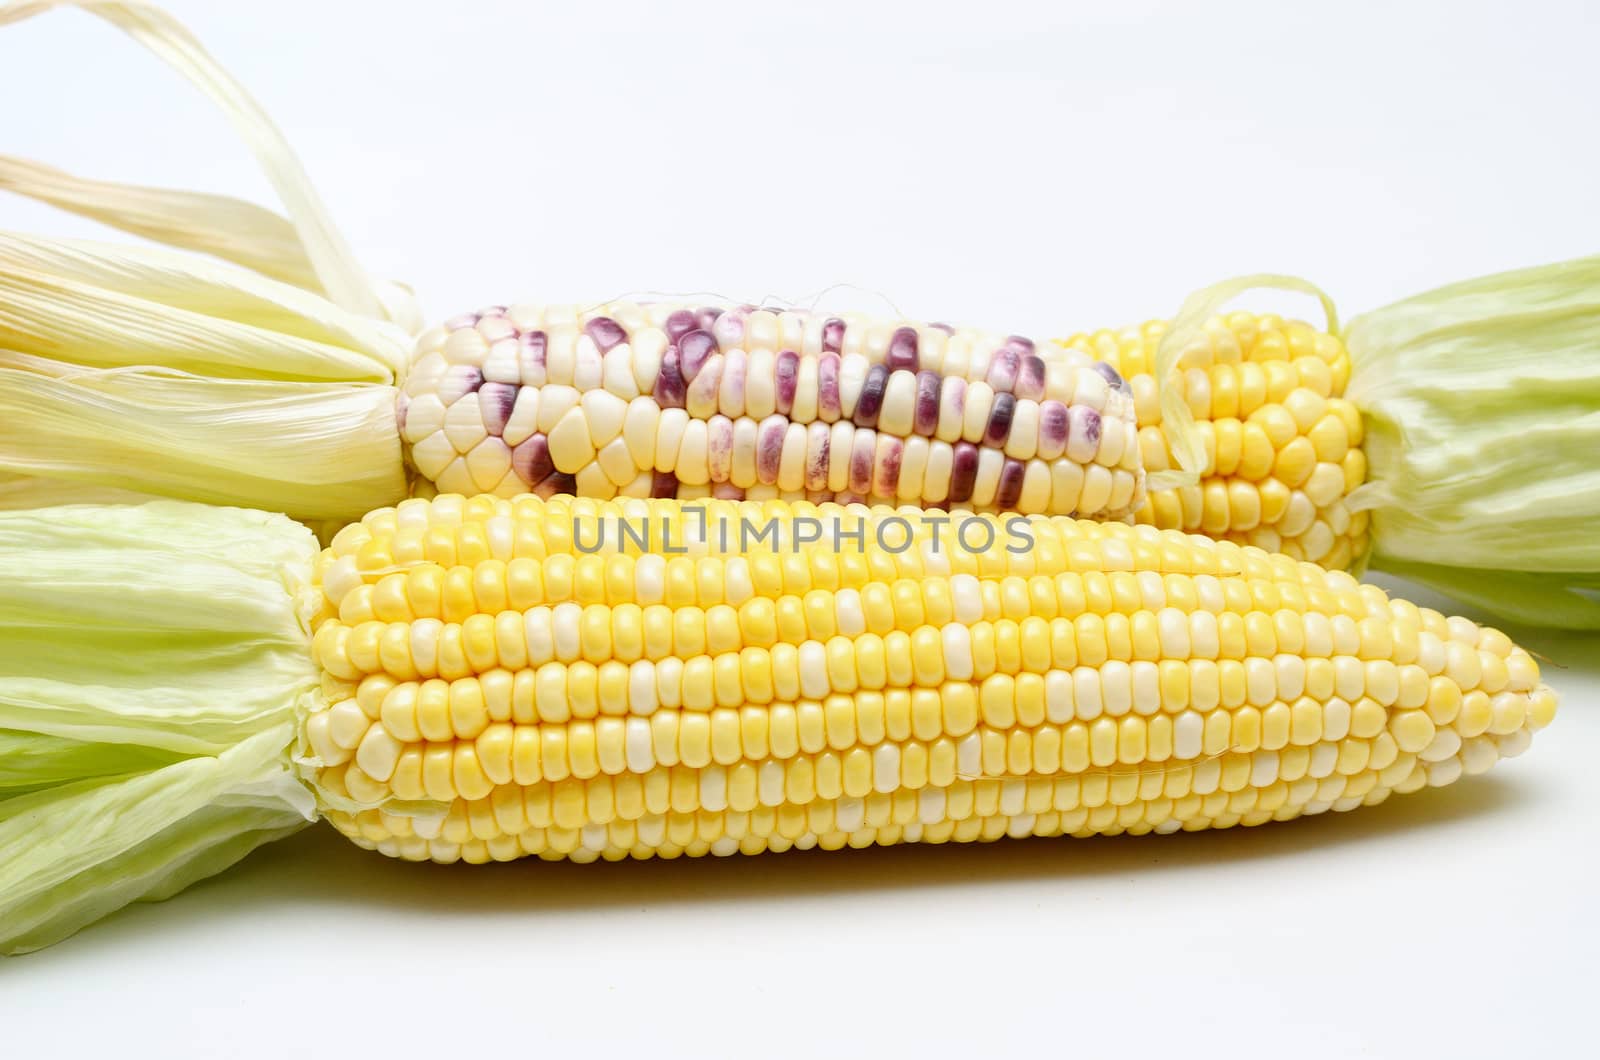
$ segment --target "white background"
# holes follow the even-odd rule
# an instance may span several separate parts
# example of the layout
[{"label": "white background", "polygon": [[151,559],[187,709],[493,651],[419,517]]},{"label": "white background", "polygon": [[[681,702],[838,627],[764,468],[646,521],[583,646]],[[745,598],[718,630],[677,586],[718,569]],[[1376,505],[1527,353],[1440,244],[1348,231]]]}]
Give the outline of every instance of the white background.
[{"label": "white background", "polygon": [[[590,301],[631,290],[702,291],[803,300],[839,281],[882,294],[906,314],[1050,335],[1170,313],[1190,289],[1236,273],[1278,269],[1314,278],[1351,314],[1447,280],[1600,250],[1598,21],[1591,4],[889,3],[194,3],[171,5],[285,128],[353,245],[374,272],[414,283],[431,318],[506,299]],[[0,1013],[8,1056],[330,1056],[646,1054],[1337,1056],[1538,1055],[1592,1041],[1596,754],[1600,747],[1600,639],[1517,633],[1546,659],[1564,711],[1527,756],[1477,779],[1354,813],[1234,833],[623,865],[403,866],[352,848],[324,827],[303,833],[165,905],[134,909],[55,949],[0,965]],[[197,93],[109,27],[68,11],[0,32],[0,149],[94,176],[271,199],[245,152]],[[95,234],[93,226],[14,200],[1,200],[0,227],[59,234]]]}]

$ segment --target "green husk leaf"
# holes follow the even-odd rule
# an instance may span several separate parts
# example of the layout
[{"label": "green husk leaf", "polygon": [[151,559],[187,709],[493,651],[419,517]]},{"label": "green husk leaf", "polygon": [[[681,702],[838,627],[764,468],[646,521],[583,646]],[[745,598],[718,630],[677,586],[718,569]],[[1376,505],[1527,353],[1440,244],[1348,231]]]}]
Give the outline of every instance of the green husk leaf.
[{"label": "green husk leaf", "polygon": [[16,730],[0,730],[0,800],[50,786],[93,777],[110,777],[169,765],[184,757],[177,753],[137,745],[88,742]]},{"label": "green husk leaf", "polygon": [[317,693],[318,679],[310,654],[305,592],[317,548],[311,531],[279,515],[169,502],[129,506],[71,506],[38,511],[0,512],[0,953],[21,952],[54,942],[133,900],[162,898],[314,817],[314,800],[290,764],[299,717]]},{"label": "green husk leaf", "polygon": [[1585,595],[1600,572],[1600,256],[1490,276],[1441,288],[1358,317],[1345,332],[1354,365],[1348,395],[1365,413],[1371,482],[1352,495],[1352,504],[1372,510],[1375,567],[1406,574],[1523,621],[1566,626],[1592,624],[1595,602]]},{"label": "green husk leaf", "polygon": [[1431,587],[1462,602],[1518,624],[1582,630],[1600,630],[1600,573],[1538,572],[1469,569],[1436,564],[1416,563],[1387,557],[1383,570]]}]

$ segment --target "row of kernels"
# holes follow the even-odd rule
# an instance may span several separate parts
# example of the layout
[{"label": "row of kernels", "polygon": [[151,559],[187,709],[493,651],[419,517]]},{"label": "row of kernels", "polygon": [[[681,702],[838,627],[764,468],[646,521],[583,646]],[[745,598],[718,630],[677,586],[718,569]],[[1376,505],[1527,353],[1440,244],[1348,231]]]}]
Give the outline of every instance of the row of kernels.
[{"label": "row of kernels", "polygon": [[[824,700],[627,715],[586,711],[575,720],[572,703],[541,698],[508,721],[503,704],[491,715],[477,683],[398,685],[385,700],[380,721],[370,721],[347,700],[313,716],[306,727],[309,741],[326,767],[354,758],[369,780],[388,783],[398,774],[422,778],[432,761],[436,786],[461,781],[463,769],[494,782],[647,770],[658,764],[729,764],[743,760],[782,759],[821,751],[866,752],[895,761],[911,735],[935,745],[915,751],[926,769],[927,754],[963,774],[1080,771],[1092,765],[1127,764],[1315,744],[1320,741],[1382,737],[1389,730],[1400,749],[1419,752],[1435,744],[1436,726],[1423,710],[1387,712],[1372,699],[1280,702],[1149,715],[1104,713],[1101,705],[1056,704],[1040,688],[1021,699],[1017,690],[1038,675],[997,679],[978,686],[954,682],[940,689],[830,695]],[[1525,702],[1496,704],[1485,727],[1497,735],[1517,730],[1541,704],[1523,697]]]},{"label": "row of kernels", "polygon": [[[457,825],[432,836],[389,833],[382,819],[368,815],[331,814],[334,824],[362,845],[407,860],[486,862],[529,856],[580,860],[745,854],[817,847],[835,849],[904,842],[991,841],[1002,837],[1137,834],[1261,824],[1290,819],[1300,814],[1347,810],[1382,802],[1393,790],[1363,776],[1310,785],[1275,783],[1265,788],[1091,806],[1010,813],[980,813],[978,802],[931,790],[912,800],[894,796],[871,796],[747,810],[670,812],[568,826],[529,824],[523,831],[479,835],[484,829]],[[1410,791],[1428,780],[1420,769],[1401,782]]]},{"label": "row of kernels", "polygon": [[1372,755],[1318,755],[1303,753],[1280,755],[1272,751],[1229,756],[1171,770],[1099,771],[1063,777],[1029,775],[953,780],[913,787],[861,784],[835,756],[798,759],[782,765],[658,769],[646,774],[495,786],[472,798],[450,797],[445,816],[411,820],[380,810],[363,811],[367,826],[398,834],[437,835],[457,842],[540,827],[578,828],[678,814],[775,811],[800,812],[841,803],[846,815],[860,812],[899,824],[946,815],[1043,813],[1127,806],[1158,800],[1231,797],[1239,810],[1256,805],[1248,800],[1329,801],[1381,787],[1399,786],[1430,767],[1409,755],[1393,754],[1381,765]]},{"label": "row of kernels", "polygon": [[[1155,664],[1204,660],[1227,663],[1222,683],[1247,685],[1253,698],[1277,689],[1291,699],[1302,688],[1369,689],[1387,705],[1420,706],[1430,679],[1443,675],[1463,689],[1527,691],[1538,676],[1530,658],[1501,656],[1454,641],[1438,652],[1413,648],[1422,637],[1377,617],[1354,620],[1345,614],[1179,610],[1097,613],[1079,611],[1076,618],[986,618],[1004,612],[1003,596],[986,607],[982,592],[927,592],[930,585],[903,581],[898,592],[874,582],[863,588],[748,599],[738,607],[568,603],[472,614],[457,624],[427,618],[404,622],[323,620],[313,638],[313,657],[335,679],[355,681],[367,674],[386,673],[400,679],[466,677],[499,668],[519,670],[550,664],[693,660],[747,654],[747,667],[823,666],[811,679],[822,680],[828,667],[843,666],[865,683],[906,684],[913,673],[967,676],[1133,663],[1137,682],[1158,686]],[[1041,577],[1025,600],[1035,602],[1056,584]],[[792,649],[779,658],[769,654],[783,644]]]},{"label": "row of kernels", "polygon": [[[862,629],[881,632],[931,622],[1120,615],[1139,626],[1132,635],[1144,641],[1150,628],[1166,634],[1180,621],[1203,622],[1211,633],[1196,629],[1190,641],[1234,643],[1233,631],[1261,626],[1285,645],[1327,639],[1296,627],[1333,625],[1335,643],[1349,642],[1351,623],[1373,610],[1361,595],[1298,580],[1124,571],[1021,575],[994,571],[986,558],[966,553],[965,571],[930,578],[914,550],[857,552],[819,548],[796,552],[703,556],[555,555],[540,561],[525,557],[444,568],[430,562],[345,577],[335,564],[324,572],[323,595],[345,625],[433,620],[458,624],[478,616],[489,620],[501,612],[563,607],[575,619],[587,605],[774,608],[779,624],[794,631],[789,615],[803,612],[813,624],[823,614],[838,612],[833,625],[807,625],[811,636]],[[958,597],[971,603],[957,614],[952,601]]]}]

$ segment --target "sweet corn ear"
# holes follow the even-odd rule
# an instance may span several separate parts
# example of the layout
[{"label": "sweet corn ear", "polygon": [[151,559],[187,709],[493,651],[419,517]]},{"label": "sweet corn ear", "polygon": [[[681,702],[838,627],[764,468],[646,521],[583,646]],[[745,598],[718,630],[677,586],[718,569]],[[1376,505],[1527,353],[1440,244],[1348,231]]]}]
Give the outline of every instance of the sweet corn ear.
[{"label": "sweet corn ear", "polygon": [[[328,818],[360,844],[405,859],[488,861],[531,855],[589,860],[1059,834],[1138,833],[1248,825],[1379,802],[1391,794],[1449,782],[1521,751],[1556,706],[1532,659],[1500,633],[1399,601],[1346,575],[1231,543],[1143,526],[957,513],[938,525],[918,510],[800,504],[442,496],[375,513],[341,533],[319,561],[320,609],[313,650],[326,675],[326,702],[305,725]],[[861,529],[849,546],[789,548],[807,519]],[[775,551],[718,530],[773,523]],[[668,556],[639,546],[644,537],[688,549]]]},{"label": "sweet corn ear", "polygon": [[696,497],[851,501],[1119,518],[1144,500],[1132,393],[1118,374],[1081,353],[1020,338],[931,324],[740,307],[619,303],[591,308],[516,306],[461,316],[422,335],[401,399],[402,434],[412,466],[423,481],[418,492],[573,493],[585,496]]}]

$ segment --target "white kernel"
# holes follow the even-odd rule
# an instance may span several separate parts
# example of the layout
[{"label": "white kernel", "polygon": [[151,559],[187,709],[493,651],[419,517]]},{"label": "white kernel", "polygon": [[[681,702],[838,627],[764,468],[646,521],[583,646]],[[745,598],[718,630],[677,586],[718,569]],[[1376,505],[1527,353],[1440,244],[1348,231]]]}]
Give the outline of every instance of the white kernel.
[{"label": "white kernel", "polygon": [[1131,669],[1128,664],[1117,660],[1108,660],[1099,668],[1100,686],[1104,711],[1108,716],[1118,717],[1127,714],[1132,705],[1132,682]]},{"label": "white kernel", "polygon": [[952,622],[942,627],[941,634],[946,674],[950,680],[963,681],[972,679],[974,671],[974,663],[970,632],[967,627],[956,622]]},{"label": "white kernel", "polygon": [[1191,614],[1188,619],[1188,637],[1190,647],[1186,656],[1203,659],[1216,659],[1220,653],[1220,637],[1216,615],[1208,610],[1200,610]]},{"label": "white kernel", "polygon": [[837,629],[840,635],[853,638],[859,636],[866,631],[866,621],[859,592],[853,588],[841,588],[834,593]]},{"label": "white kernel", "polygon": [[557,661],[568,662],[577,660],[581,655],[581,644],[579,625],[583,606],[571,601],[565,601],[551,608],[551,621],[556,657]]},{"label": "white kernel", "polygon": [[782,762],[771,758],[761,764],[758,770],[758,800],[761,805],[771,807],[782,805],[785,800],[785,770]]},{"label": "white kernel", "polygon": [[1155,663],[1148,661],[1135,661],[1130,667],[1132,677],[1133,709],[1136,713],[1143,715],[1152,715],[1160,711],[1161,705],[1161,697],[1159,669]]},{"label": "white kernel", "polygon": [[1448,728],[1438,728],[1431,742],[1417,755],[1420,760],[1431,763],[1453,757],[1461,749],[1462,741],[1458,733]]},{"label": "white kernel", "polygon": [[901,755],[899,745],[886,742],[873,749],[874,791],[887,794],[896,791],[900,785]]},{"label": "white kernel", "polygon": [[1265,788],[1277,780],[1279,767],[1279,753],[1274,750],[1258,750],[1252,754],[1251,765],[1250,786],[1257,788]]},{"label": "white kernel", "polygon": [[1074,694],[1077,716],[1082,719],[1089,720],[1100,716],[1103,710],[1102,690],[1099,671],[1091,667],[1080,667],[1073,670]]},{"label": "white kernel", "polygon": [[1163,659],[1184,660],[1189,657],[1191,646],[1190,618],[1177,608],[1162,608],[1157,614],[1158,631]]},{"label": "white kernel", "polygon": [[981,588],[977,578],[969,574],[956,574],[949,579],[949,587],[952,599],[955,622],[968,625],[983,619],[983,608]]},{"label": "white kernel", "polygon": [[648,553],[638,557],[634,566],[635,600],[640,606],[663,603],[664,598],[664,580],[665,558],[657,553]]},{"label": "white kernel", "polygon": [[725,767],[718,765],[709,765],[699,770],[699,793],[700,805],[703,810],[716,812],[727,809],[727,773]]},{"label": "white kernel", "polygon": [[981,760],[982,752],[980,734],[975,731],[963,738],[957,745],[957,775],[964,779],[977,779],[983,775]]},{"label": "white kernel", "polygon": [[1072,720],[1074,713],[1073,682],[1070,674],[1060,670],[1051,670],[1045,676],[1046,716],[1048,721],[1054,724],[1064,724]]},{"label": "white kernel", "polygon": [[409,631],[410,650],[413,664],[418,673],[427,676],[437,673],[438,651],[438,643],[444,626],[440,620],[431,618],[419,618],[411,623]]},{"label": "white kernel", "polygon": [[658,702],[663,707],[671,709],[681,707],[684,664],[682,659],[670,656],[655,662],[655,672]]},{"label": "white kernel", "polygon": [[629,710],[633,715],[646,716],[654,713],[658,706],[655,670],[654,664],[648,660],[641,659],[633,662],[629,668]]},{"label": "white kernel", "polygon": [[1026,781],[1020,777],[1008,777],[1001,782],[999,806],[1000,813],[1011,818],[1022,813],[1025,807],[1026,789]]},{"label": "white kernel", "polygon": [[1192,759],[1200,756],[1203,746],[1204,719],[1197,711],[1186,710],[1175,717],[1173,728],[1173,745],[1175,757],[1179,759]]}]

